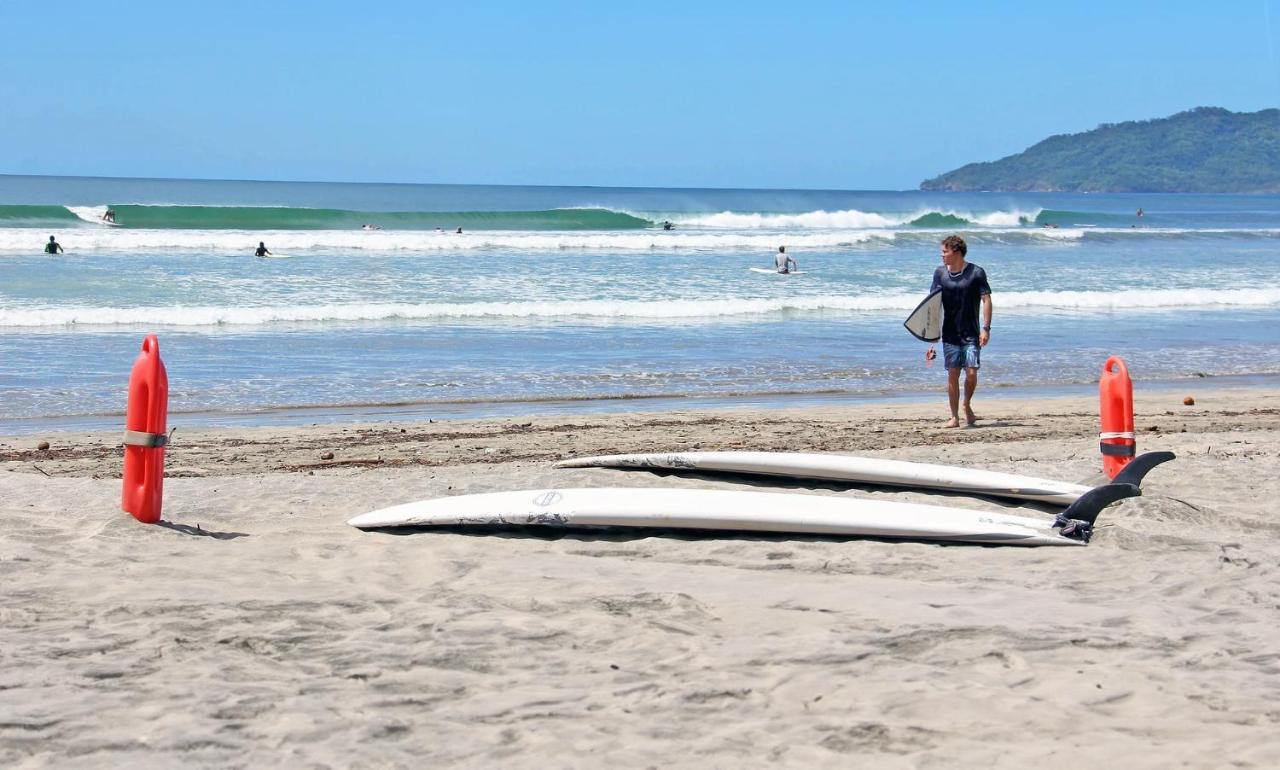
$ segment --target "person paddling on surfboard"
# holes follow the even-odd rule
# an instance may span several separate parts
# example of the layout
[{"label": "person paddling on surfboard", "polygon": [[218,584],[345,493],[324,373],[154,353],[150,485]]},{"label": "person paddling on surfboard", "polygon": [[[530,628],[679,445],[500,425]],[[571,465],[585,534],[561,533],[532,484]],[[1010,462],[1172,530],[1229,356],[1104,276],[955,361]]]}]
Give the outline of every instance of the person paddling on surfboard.
[{"label": "person paddling on surfboard", "polygon": [[[959,427],[959,377],[962,368],[965,373],[963,405],[968,426],[974,425],[977,419],[972,409],[971,400],[977,387],[980,364],[980,349],[988,344],[992,317],[991,290],[984,269],[975,264],[966,262],[967,246],[962,238],[952,235],[941,242],[942,265],[935,269],[930,292],[941,291],[943,310],[942,337],[944,358],[948,376],[948,394],[951,417],[944,427]],[[931,344],[926,355],[930,361],[937,354]],[[982,318],[979,329],[979,310]]]},{"label": "person paddling on surfboard", "polygon": [[255,251],[255,257],[261,257],[269,256],[272,254],[265,246],[265,242],[260,242],[259,245]]},{"label": "person paddling on surfboard", "polygon": [[44,246],[44,253],[51,254],[63,253],[64,251],[60,244],[56,242],[55,238],[52,234],[49,238],[49,242]]},{"label": "person paddling on surfboard", "polygon": [[798,265],[795,259],[785,253],[785,246],[778,246],[778,253],[775,258],[775,264],[777,272],[783,274],[788,274],[798,270]]}]

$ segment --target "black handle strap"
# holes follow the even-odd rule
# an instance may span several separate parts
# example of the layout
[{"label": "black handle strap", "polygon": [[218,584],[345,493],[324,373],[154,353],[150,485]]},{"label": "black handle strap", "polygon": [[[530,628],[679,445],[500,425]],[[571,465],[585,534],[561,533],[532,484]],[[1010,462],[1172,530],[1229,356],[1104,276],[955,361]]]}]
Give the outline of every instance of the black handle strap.
[{"label": "black handle strap", "polygon": [[1134,457],[1136,454],[1136,444],[1120,445],[1100,443],[1100,451],[1102,455],[1113,457]]},{"label": "black handle strap", "polygon": [[127,430],[124,433],[124,439],[123,443],[127,446],[137,446],[147,448],[156,448],[165,446],[168,442],[168,436],[165,434],[156,434],[147,432]]}]

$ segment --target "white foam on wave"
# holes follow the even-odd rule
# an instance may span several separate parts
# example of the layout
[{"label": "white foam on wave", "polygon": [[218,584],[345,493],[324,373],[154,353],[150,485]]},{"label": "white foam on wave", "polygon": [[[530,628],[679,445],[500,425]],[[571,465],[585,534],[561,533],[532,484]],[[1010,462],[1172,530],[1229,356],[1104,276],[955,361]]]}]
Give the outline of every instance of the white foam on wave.
[{"label": "white foam on wave", "polygon": [[675,215],[672,221],[678,225],[722,229],[775,229],[798,228],[849,229],[886,228],[904,224],[909,220],[877,213],[854,210],[831,211],[818,210],[808,212],[789,214],[740,213],[728,211],[710,214]]},{"label": "white foam on wave", "polygon": [[892,228],[907,225],[930,214],[956,217],[981,227],[1018,227],[1035,220],[1041,211],[1004,210],[978,213],[948,209],[932,209],[924,208],[913,212],[897,213],[868,212],[854,209],[832,211],[820,210],[798,213],[742,213],[727,211],[711,214],[676,214],[666,217],[678,225],[720,229],[787,229],[791,228],[836,229]]},{"label": "white foam on wave", "polygon": [[871,311],[915,306],[919,297],[889,296],[860,298],[837,296],[778,299],[664,300],[600,300],[400,304],[386,303],[243,307],[186,306],[119,308],[82,306],[58,308],[0,309],[0,327],[90,326],[144,324],[171,326],[259,325],[306,322],[357,322],[403,320],[522,319],[655,319],[707,318],[827,309]]},{"label": "white foam on wave", "polygon": [[1003,292],[998,295],[1000,308],[1010,308],[1080,310],[1104,309],[1124,312],[1147,309],[1235,307],[1267,307],[1280,306],[1280,288],[1240,289],[1189,289],[1129,289],[1115,292],[1095,291],[1062,291]]},{"label": "white foam on wave", "polygon": [[[54,230],[65,249],[77,253],[151,253],[192,252],[232,256],[249,255],[261,240],[272,250],[296,254],[301,252],[384,253],[500,250],[523,251],[551,251],[560,250],[607,251],[689,250],[696,251],[775,250],[779,244],[794,250],[825,249],[908,240],[933,241],[938,230],[917,228],[773,232],[746,229],[737,231],[670,231],[650,230],[611,232],[589,231],[473,231],[462,234],[407,230],[286,230],[264,231],[228,230],[141,229],[99,227]],[[1075,241],[1087,238],[1279,237],[1280,229],[1082,228],[1013,227],[963,231],[969,240]],[[51,231],[47,228],[0,228],[0,253],[27,254],[41,251]]]},{"label": "white foam on wave", "polygon": [[83,221],[98,225],[105,225],[103,217],[109,208],[105,205],[98,206],[63,206],[69,211]]},{"label": "white foam on wave", "polygon": [[[522,251],[583,250],[631,250],[674,249],[707,250],[754,249],[772,251],[779,245],[800,248],[820,248],[896,239],[897,232],[875,230],[774,235],[748,232],[702,233],[651,231],[595,232],[477,231],[461,234],[424,231],[292,230],[262,231],[257,230],[105,229],[68,232],[59,238],[65,249],[77,252],[148,252],[191,251],[230,255],[251,253],[261,240],[273,251],[425,252],[509,249]],[[49,233],[31,228],[0,229],[0,251],[27,253],[41,248]]]},{"label": "white foam on wave", "polygon": [[[702,318],[756,317],[791,312],[905,312],[915,307],[921,298],[917,293],[860,296],[828,295],[779,298],[729,298],[713,300],[674,299],[440,303],[371,303],[263,306],[62,307],[0,308],[0,328],[22,328],[136,325],[178,327],[259,326],[296,323],[341,323],[395,321],[454,321],[472,319],[523,319],[532,320],[653,321]],[[1260,289],[1193,289],[1051,292],[1041,291],[1000,293],[999,302],[1001,309],[1033,312],[1037,310],[1097,310],[1132,311],[1226,307],[1280,307],[1280,288]]]},{"label": "white foam on wave", "polygon": [[1034,222],[1043,209],[1024,211],[1015,209],[1011,211],[998,211],[979,214],[975,213],[958,213],[954,214],[977,225],[985,227],[1015,227],[1030,222]]}]

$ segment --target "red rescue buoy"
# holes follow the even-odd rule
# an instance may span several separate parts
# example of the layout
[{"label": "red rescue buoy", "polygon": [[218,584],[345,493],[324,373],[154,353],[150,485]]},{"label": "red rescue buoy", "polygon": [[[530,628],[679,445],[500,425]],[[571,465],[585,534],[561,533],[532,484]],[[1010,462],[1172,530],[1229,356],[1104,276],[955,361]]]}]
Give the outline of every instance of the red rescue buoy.
[{"label": "red rescue buoy", "polygon": [[167,442],[166,428],[168,391],[167,374],[159,353],[158,338],[154,334],[146,336],[132,370],[129,383],[124,442],[124,464],[121,508],[143,523],[157,523],[161,517],[165,446]]},{"label": "red rescue buoy", "polygon": [[1136,442],[1134,430],[1133,397],[1132,383],[1125,362],[1116,355],[1108,358],[1104,364],[1099,386],[1101,427],[1100,442],[1103,470],[1112,479],[1132,460],[1136,453]]}]

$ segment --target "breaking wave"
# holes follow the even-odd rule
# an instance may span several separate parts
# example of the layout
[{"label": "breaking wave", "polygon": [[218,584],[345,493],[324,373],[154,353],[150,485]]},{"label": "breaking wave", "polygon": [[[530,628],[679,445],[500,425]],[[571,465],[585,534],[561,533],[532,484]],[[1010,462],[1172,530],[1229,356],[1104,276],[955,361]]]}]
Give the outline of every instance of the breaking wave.
[{"label": "breaking wave", "polygon": [[[653,322],[679,319],[774,315],[795,312],[853,312],[910,311],[920,302],[919,294],[888,294],[858,297],[833,295],[780,298],[730,298],[710,300],[609,300],[442,303],[374,303],[265,306],[57,307],[0,309],[0,328],[144,325],[150,327],[264,326],[277,324],[386,322],[390,321],[449,322],[470,319],[580,320]],[[1000,293],[1001,311],[1109,310],[1131,312],[1146,310],[1280,306],[1280,288],[1259,289],[1190,289],[1050,292],[1044,291]]]}]

